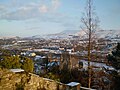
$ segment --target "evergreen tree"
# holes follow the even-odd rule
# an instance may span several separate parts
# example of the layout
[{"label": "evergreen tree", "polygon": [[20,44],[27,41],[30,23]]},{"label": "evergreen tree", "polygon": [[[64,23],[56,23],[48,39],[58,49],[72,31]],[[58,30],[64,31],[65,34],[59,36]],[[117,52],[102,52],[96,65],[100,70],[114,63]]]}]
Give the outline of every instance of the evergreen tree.
[{"label": "evergreen tree", "polygon": [[26,57],[25,57],[22,64],[21,68],[25,70],[27,72],[33,72],[34,66],[34,64],[32,60]]},{"label": "evergreen tree", "polygon": [[[2,60],[0,60],[0,67],[3,68],[12,69],[21,68],[25,70],[27,72],[33,72],[34,66],[33,61],[30,59],[26,57],[19,58],[21,57],[15,56],[2,56]],[[23,62],[21,62],[21,58],[23,60]]]},{"label": "evergreen tree", "polygon": [[109,64],[110,62],[112,66],[117,69],[120,69],[120,44],[119,42],[117,46],[115,51],[114,49],[112,52],[113,53],[108,55],[108,58]]},{"label": "evergreen tree", "polygon": [[7,69],[16,68],[20,68],[21,64],[19,63],[19,59],[20,60],[18,56],[3,56],[3,60],[0,62],[0,66],[4,68],[9,68]]},{"label": "evergreen tree", "polygon": [[12,68],[20,68],[21,66],[20,60],[19,56],[11,56],[12,61],[11,64],[12,62],[11,66],[12,64]]},{"label": "evergreen tree", "polygon": [[[111,52],[113,53],[108,55],[108,58],[109,64],[110,62],[112,66],[118,70],[120,70],[120,43],[118,43],[116,49]],[[110,74],[112,75],[114,79],[114,84],[115,82],[114,86],[114,90],[120,90],[120,84],[119,86],[120,82],[120,74],[117,72],[112,73],[114,74]]]},{"label": "evergreen tree", "polygon": [[2,61],[0,63],[1,67],[4,68],[8,68],[8,69],[12,68],[11,61],[12,61],[10,57],[8,56],[4,56]]}]

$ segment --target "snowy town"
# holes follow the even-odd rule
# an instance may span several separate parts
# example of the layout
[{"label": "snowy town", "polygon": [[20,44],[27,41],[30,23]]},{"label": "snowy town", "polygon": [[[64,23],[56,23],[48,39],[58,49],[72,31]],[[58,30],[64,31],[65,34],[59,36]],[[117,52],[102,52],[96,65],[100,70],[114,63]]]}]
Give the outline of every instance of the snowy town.
[{"label": "snowy town", "polygon": [[0,0],[0,90],[120,90],[120,0]]}]

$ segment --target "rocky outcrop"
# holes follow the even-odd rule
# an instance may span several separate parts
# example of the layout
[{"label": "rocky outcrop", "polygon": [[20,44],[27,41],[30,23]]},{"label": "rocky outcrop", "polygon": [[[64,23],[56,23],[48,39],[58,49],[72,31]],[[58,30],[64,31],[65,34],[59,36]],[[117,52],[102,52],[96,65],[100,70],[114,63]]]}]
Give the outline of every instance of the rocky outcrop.
[{"label": "rocky outcrop", "polygon": [[64,84],[57,82],[56,81],[45,78],[40,77],[37,75],[30,73],[24,73],[26,72],[19,73],[15,73],[11,72],[8,70],[4,69],[0,69],[0,90],[65,90],[66,86]]}]

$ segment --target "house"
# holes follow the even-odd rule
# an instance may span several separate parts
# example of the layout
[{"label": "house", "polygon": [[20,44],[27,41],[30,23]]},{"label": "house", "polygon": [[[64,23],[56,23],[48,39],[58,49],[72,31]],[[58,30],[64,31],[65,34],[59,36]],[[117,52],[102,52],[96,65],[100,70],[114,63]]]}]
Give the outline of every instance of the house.
[{"label": "house", "polygon": [[66,85],[67,86],[66,90],[80,90],[80,83],[75,82],[71,82]]}]

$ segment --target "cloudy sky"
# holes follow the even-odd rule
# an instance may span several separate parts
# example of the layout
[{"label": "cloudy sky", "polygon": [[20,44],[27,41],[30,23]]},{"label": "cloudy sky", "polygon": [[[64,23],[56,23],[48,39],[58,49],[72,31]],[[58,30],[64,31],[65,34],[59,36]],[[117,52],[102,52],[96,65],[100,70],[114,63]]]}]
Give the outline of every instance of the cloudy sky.
[{"label": "cloudy sky", "polygon": [[[84,12],[84,8],[86,5],[86,0],[0,0],[0,36],[31,36],[35,35],[48,34],[60,32],[64,30],[80,30],[80,26],[81,24],[80,19],[81,21],[82,13]],[[93,5],[94,3],[95,9],[95,11],[100,20],[100,28],[105,29],[119,29],[120,31],[120,0],[94,0]]]}]

